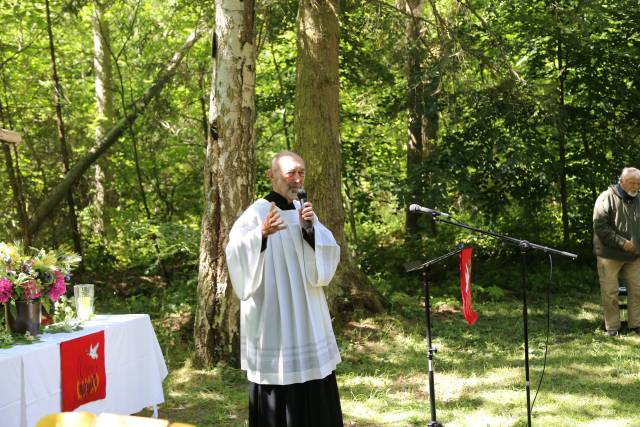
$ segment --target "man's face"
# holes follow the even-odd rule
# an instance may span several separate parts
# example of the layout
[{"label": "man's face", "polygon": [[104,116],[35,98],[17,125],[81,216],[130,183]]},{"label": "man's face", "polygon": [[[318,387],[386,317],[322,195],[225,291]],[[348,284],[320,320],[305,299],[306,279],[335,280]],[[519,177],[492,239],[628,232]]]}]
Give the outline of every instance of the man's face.
[{"label": "man's face", "polygon": [[305,167],[302,159],[295,156],[286,155],[279,158],[276,162],[273,169],[269,169],[268,176],[271,181],[273,190],[287,199],[290,203],[297,198],[297,191],[303,188],[305,173]]},{"label": "man's face", "polygon": [[632,174],[620,179],[620,186],[624,189],[626,193],[633,197],[637,195],[640,190],[640,175]]}]

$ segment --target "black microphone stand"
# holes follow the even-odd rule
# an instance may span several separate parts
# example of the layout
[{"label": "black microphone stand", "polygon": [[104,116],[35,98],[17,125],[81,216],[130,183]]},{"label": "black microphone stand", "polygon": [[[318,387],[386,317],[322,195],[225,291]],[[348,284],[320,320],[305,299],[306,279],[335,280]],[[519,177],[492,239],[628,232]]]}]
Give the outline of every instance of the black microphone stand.
[{"label": "black microphone stand", "polygon": [[428,427],[443,427],[443,425],[436,420],[435,395],[435,389],[433,363],[433,356],[438,350],[432,346],[431,331],[430,306],[430,296],[429,287],[431,268],[432,265],[444,260],[462,251],[464,245],[459,245],[455,250],[419,265],[413,267],[407,268],[407,272],[422,269],[422,280],[425,302],[426,336],[427,343],[428,363],[429,393],[430,400],[431,420],[428,424]]},{"label": "black microphone stand", "polygon": [[515,245],[519,248],[521,256],[522,291],[523,309],[522,314],[523,318],[524,340],[525,374],[525,384],[527,411],[527,426],[531,427],[530,379],[529,372],[528,318],[527,295],[527,262],[526,255],[529,250],[534,249],[543,251],[544,253],[553,254],[564,256],[575,260],[578,256],[572,253],[566,252],[514,238],[494,232],[484,230],[455,221],[440,217],[441,213],[437,212],[430,212],[434,221],[446,223],[482,234],[494,237],[511,244]]}]

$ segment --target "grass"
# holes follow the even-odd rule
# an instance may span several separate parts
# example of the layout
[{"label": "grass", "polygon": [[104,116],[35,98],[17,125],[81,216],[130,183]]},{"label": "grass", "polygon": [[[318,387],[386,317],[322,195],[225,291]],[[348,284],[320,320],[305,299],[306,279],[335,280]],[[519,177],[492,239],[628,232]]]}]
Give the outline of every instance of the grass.
[{"label": "grass", "polygon": [[[640,393],[640,335],[630,333],[617,338],[606,337],[601,329],[601,313],[597,289],[552,296],[549,343],[544,378],[532,412],[534,425],[567,426],[640,426],[637,404]],[[432,318],[433,345],[438,349],[434,359],[437,420],[447,426],[526,426],[522,306],[518,297],[507,294],[499,301],[476,302],[475,307],[480,319],[470,328],[450,300],[436,305]],[[343,360],[337,370],[345,426],[425,426],[430,420],[427,366],[422,309],[418,297],[405,297],[403,310],[374,317],[361,316],[342,327],[337,334]],[[192,423],[198,426],[245,426],[247,415],[247,382],[243,371],[223,365],[212,370],[196,370],[190,365],[188,344],[191,332],[177,313],[153,320],[171,372],[165,382],[165,403],[160,408],[160,418]],[[545,301],[541,299],[530,302],[529,329],[531,396],[532,401],[543,369],[547,322]],[[416,309],[406,307],[412,300]]]},{"label": "grass", "polygon": [[[511,300],[496,303],[485,303],[476,307],[481,317],[473,327],[468,327],[459,314],[445,311],[435,314],[433,323],[434,345],[438,350],[434,357],[437,420],[448,426],[526,426],[523,335],[520,301]],[[573,300],[566,297],[561,305],[552,307],[552,324],[545,377],[533,411],[533,424],[559,426],[640,425],[636,404],[639,388],[640,359],[637,354],[640,337],[634,334],[615,339],[605,338],[599,328],[599,307],[594,300]],[[422,322],[375,317],[359,323],[341,339],[344,361],[339,370],[343,409],[347,420],[356,426],[401,426],[426,425],[430,420],[426,355]],[[542,310],[534,308],[530,314],[530,369],[533,399],[543,366],[546,320]]]}]

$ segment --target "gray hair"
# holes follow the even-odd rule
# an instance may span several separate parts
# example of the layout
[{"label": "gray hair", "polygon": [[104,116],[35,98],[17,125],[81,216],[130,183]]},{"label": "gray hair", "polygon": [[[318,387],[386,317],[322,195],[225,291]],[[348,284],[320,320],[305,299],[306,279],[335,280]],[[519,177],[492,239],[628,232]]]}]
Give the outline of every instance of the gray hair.
[{"label": "gray hair", "polygon": [[634,167],[625,167],[622,171],[619,178],[620,181],[629,177],[633,175],[640,177],[640,170]]},{"label": "gray hair", "polygon": [[294,152],[285,150],[275,154],[272,158],[271,161],[271,170],[274,171],[277,169],[277,162],[280,158],[285,157],[294,157],[299,159],[304,162],[304,161],[300,155]]}]

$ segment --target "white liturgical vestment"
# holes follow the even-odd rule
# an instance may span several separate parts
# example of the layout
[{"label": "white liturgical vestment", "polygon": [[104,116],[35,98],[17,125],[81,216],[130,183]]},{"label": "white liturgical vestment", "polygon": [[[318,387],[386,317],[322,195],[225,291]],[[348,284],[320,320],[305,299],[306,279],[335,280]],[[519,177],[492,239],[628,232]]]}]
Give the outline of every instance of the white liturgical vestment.
[{"label": "white liturgical vestment", "polygon": [[329,284],[336,270],[340,255],[340,249],[330,231],[314,218],[315,250],[303,239],[299,216],[300,203],[294,201],[295,209],[278,211],[287,228],[268,236],[266,250],[261,251],[262,243],[261,226],[271,207],[271,202],[260,198],[238,218],[231,230],[226,251],[228,268],[234,291],[241,301],[241,368],[247,371],[248,380],[258,384],[285,385],[323,378],[330,374],[341,360],[333,330],[323,287]]}]

